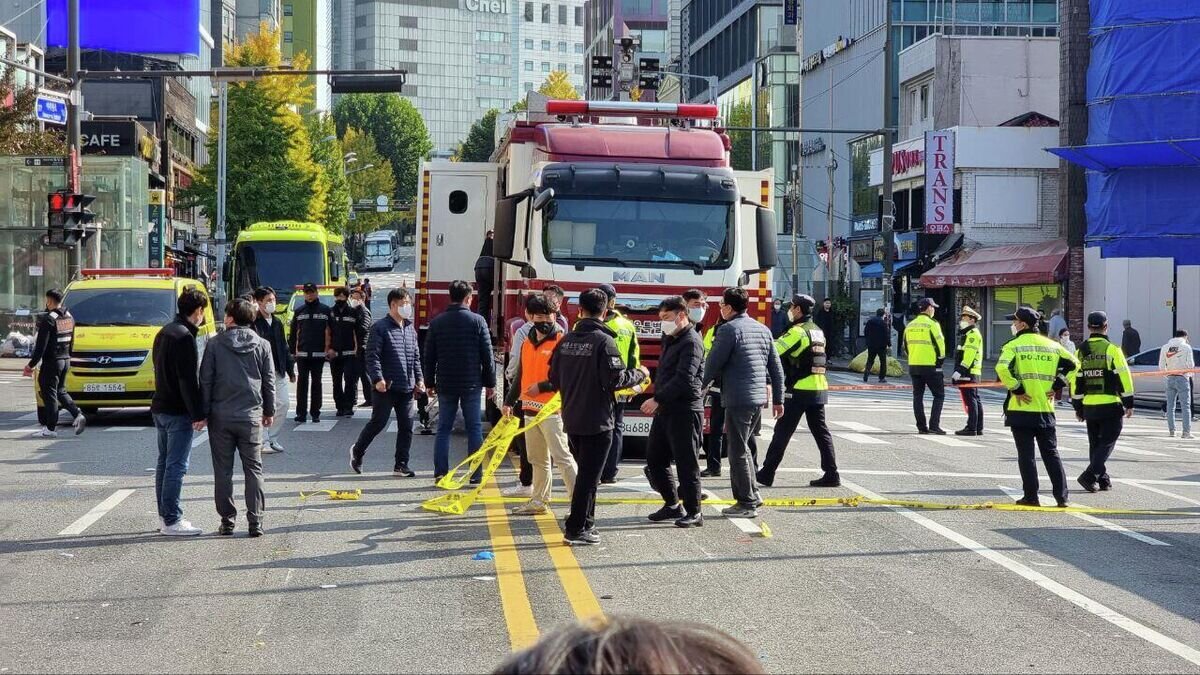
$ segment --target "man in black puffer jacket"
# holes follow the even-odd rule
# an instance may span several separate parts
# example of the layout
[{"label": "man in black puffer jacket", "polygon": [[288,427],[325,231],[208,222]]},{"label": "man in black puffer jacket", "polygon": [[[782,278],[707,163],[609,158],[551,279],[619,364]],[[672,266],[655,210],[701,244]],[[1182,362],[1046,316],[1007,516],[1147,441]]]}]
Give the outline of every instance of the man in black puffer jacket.
[{"label": "man in black puffer jacket", "polygon": [[[687,307],[682,297],[677,296],[664,299],[658,308],[663,334],[662,354],[658,366],[654,397],[641,405],[642,413],[654,415],[648,442],[646,471],[649,482],[663,497],[665,505],[648,518],[653,522],[672,520],[680,528],[697,527],[703,525],[698,455],[703,424],[702,377],[704,353],[702,340],[694,324],[689,320]],[[678,492],[670,468],[673,459],[679,474]]]}]

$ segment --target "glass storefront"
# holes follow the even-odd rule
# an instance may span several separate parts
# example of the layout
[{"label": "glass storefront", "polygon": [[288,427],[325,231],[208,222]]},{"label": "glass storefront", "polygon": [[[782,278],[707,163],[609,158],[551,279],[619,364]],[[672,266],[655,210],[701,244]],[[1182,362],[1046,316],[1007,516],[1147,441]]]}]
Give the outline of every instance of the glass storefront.
[{"label": "glass storefront", "polygon": [[[63,288],[67,282],[67,251],[41,245],[47,231],[47,193],[66,187],[63,167],[26,166],[25,157],[0,157],[0,193],[9,197],[0,201],[0,334],[31,327],[29,312],[38,310],[43,304],[43,295],[49,288]],[[82,192],[97,197],[89,208],[96,216],[92,222],[99,230],[84,246],[84,264],[106,267],[138,267],[147,265],[147,234],[148,168],[143,160],[131,157],[89,157],[84,158],[81,174]]]},{"label": "glass storefront", "polygon": [[1014,313],[1019,306],[1029,305],[1043,314],[1047,319],[1053,310],[1061,307],[1063,302],[1062,286],[1058,284],[996,287],[990,289],[991,294],[989,343],[987,349],[990,354],[998,354],[1001,346],[1012,337],[1010,327],[1012,323],[1004,317]]}]

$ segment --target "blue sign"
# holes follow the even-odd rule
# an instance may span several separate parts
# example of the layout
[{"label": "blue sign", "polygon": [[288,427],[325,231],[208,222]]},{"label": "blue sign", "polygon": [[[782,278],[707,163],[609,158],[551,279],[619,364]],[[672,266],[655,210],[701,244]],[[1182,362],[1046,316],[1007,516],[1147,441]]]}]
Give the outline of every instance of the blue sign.
[{"label": "blue sign", "polygon": [[784,0],[784,25],[798,25],[798,0]]},{"label": "blue sign", "polygon": [[[79,0],[79,20],[81,48],[148,54],[177,54],[198,55],[200,51],[200,0]],[[67,0],[46,0],[47,24],[47,45],[51,47],[67,47]]]},{"label": "blue sign", "polygon": [[41,95],[36,96],[35,118],[43,122],[64,125],[67,121],[67,104],[64,100]]}]

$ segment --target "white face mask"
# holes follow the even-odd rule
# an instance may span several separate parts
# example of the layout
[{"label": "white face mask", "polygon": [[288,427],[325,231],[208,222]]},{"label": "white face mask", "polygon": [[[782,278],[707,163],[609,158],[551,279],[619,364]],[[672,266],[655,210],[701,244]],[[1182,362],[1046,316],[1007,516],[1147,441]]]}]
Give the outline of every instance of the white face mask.
[{"label": "white face mask", "polygon": [[665,336],[670,336],[675,334],[678,330],[678,326],[675,320],[660,320],[660,325],[662,332]]},{"label": "white face mask", "polygon": [[413,315],[413,309],[411,304],[400,306],[398,312],[401,317],[406,320],[411,320]]},{"label": "white face mask", "polygon": [[278,305],[274,302],[268,302],[263,305],[262,309],[268,314],[274,314]]},{"label": "white face mask", "polygon": [[361,306],[361,301],[355,299],[351,299],[348,304],[352,307],[356,308]]},{"label": "white face mask", "polygon": [[960,320],[959,325],[960,329],[965,329],[969,328],[972,324],[969,321],[965,320]]},{"label": "white face mask", "polygon": [[694,323],[700,323],[704,318],[706,311],[706,307],[694,307],[688,309],[688,318]]},{"label": "white face mask", "polygon": [[1017,336],[1020,331],[1020,330],[1015,324],[1011,324],[1013,325],[1010,325],[1010,329],[1013,336]]}]

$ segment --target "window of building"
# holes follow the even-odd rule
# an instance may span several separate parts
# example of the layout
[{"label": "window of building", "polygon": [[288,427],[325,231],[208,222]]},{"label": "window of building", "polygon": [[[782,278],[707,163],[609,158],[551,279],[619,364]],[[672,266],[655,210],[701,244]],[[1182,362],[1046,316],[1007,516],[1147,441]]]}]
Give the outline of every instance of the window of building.
[{"label": "window of building", "polygon": [[398,19],[399,26],[402,28],[418,28],[418,18],[414,16],[399,16]]},{"label": "window of building", "polygon": [[578,64],[574,66],[574,73],[578,75],[582,74],[583,73],[583,69],[582,65]]},{"label": "window of building", "polygon": [[530,72],[534,71],[534,62],[528,60],[524,62],[524,70]]},{"label": "window of building", "polygon": [[286,16],[293,16],[293,4],[289,3],[285,3],[282,7],[283,15]]},{"label": "window of building", "polygon": [[293,43],[293,31],[285,31],[283,34],[283,43]]},{"label": "window of building", "polygon": [[468,207],[469,201],[467,193],[461,190],[454,190],[449,194],[448,201],[448,207],[451,213],[456,215],[465,213]]},{"label": "window of building", "polygon": [[1057,4],[1056,0],[1033,0],[1032,16],[1032,20],[1037,23],[1048,23],[1057,24],[1058,19]]},{"label": "window of building", "polygon": [[531,39],[524,39],[524,47],[526,50],[530,50],[534,49],[534,41]]},{"label": "window of building", "polygon": [[558,63],[557,66],[557,70],[565,72],[567,72],[569,66],[565,63]]},{"label": "window of building", "polygon": [[507,55],[503,54],[489,53],[477,53],[477,62],[481,64],[502,65],[507,64]]},{"label": "window of building", "polygon": [[568,7],[565,5],[558,5],[558,23],[561,25],[567,25],[568,21]]},{"label": "window of building", "polygon": [[492,86],[503,87],[508,85],[508,78],[503,76],[478,74],[477,77],[477,84],[484,86]]},{"label": "window of building", "polygon": [[524,90],[528,92],[529,91],[533,90],[534,86],[534,82],[527,82],[529,81],[525,82],[523,86]]},{"label": "window of building", "polygon": [[549,73],[551,70],[551,64],[548,62],[541,62],[541,71],[544,73]]},{"label": "window of building", "polygon": [[359,15],[355,17],[355,22],[354,24],[356,28],[366,27],[368,22],[368,17],[365,15]]},{"label": "window of building", "polygon": [[480,42],[491,42],[502,43],[507,41],[507,34],[499,31],[486,31],[480,30],[476,32],[476,40]]},{"label": "window of building", "polygon": [[524,22],[534,22],[534,3],[526,1],[524,5]]},{"label": "window of building", "polygon": [[492,109],[501,109],[505,107],[505,99],[492,97],[479,97],[477,100],[478,107],[485,110]]},{"label": "window of building", "polygon": [[926,120],[929,116],[929,85],[925,84],[920,87],[920,120]]},{"label": "window of building", "polygon": [[583,26],[583,9],[580,7],[574,7],[574,26]]},{"label": "window of building", "polygon": [[551,5],[548,3],[543,3],[541,7],[541,23],[547,24],[551,23]]},{"label": "window of building", "polygon": [[584,45],[581,43],[574,43],[574,50],[576,54],[584,54]]},{"label": "window of building", "polygon": [[550,40],[541,40],[541,49],[544,51],[549,51],[551,48],[551,44]]},{"label": "window of building", "polygon": [[560,41],[558,44],[558,51],[565,54],[568,50],[568,43],[564,41]]}]

